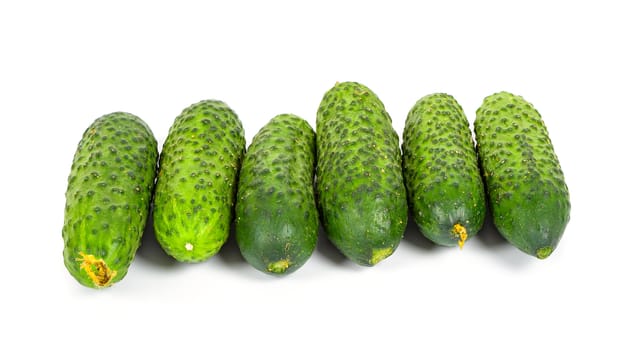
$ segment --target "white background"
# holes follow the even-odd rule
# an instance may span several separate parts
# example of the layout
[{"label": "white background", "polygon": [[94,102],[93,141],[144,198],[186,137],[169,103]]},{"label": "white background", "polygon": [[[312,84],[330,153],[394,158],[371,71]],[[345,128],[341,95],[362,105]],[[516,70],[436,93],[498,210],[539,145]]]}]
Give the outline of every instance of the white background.
[{"label": "white background", "polygon": [[[433,1],[408,6],[401,2],[278,2],[272,1],[211,3],[106,1],[95,5],[85,1],[3,1],[0,5],[0,278],[0,349],[40,346],[63,349],[133,348],[208,349],[239,348],[408,348],[557,349],[574,345],[579,349],[620,349],[621,304],[620,271],[621,239],[619,174],[621,101],[620,13],[614,2]],[[271,117],[284,112],[299,114],[315,126],[315,113],[322,96],[335,82],[352,80],[367,84],[383,101],[400,135],[408,111],[419,97],[435,92],[449,92],[461,103],[471,123],[484,96],[504,89],[522,95],[543,114],[571,192],[571,220],[557,250],[544,262],[525,255],[504,241],[490,224],[461,250],[433,246],[422,238],[411,222],[397,253],[373,268],[362,268],[344,259],[323,237],[309,262],[289,277],[275,278],[256,271],[242,259],[232,239],[216,257],[199,264],[178,264],[163,254],[149,230],[126,278],[106,291],[83,288],[66,272],[61,255],[64,195],[73,154],[84,129],[98,116],[118,110],[134,113],[149,123],[161,147],[171,123],[184,107],[203,99],[222,99],[236,111],[245,126],[247,143]]]}]

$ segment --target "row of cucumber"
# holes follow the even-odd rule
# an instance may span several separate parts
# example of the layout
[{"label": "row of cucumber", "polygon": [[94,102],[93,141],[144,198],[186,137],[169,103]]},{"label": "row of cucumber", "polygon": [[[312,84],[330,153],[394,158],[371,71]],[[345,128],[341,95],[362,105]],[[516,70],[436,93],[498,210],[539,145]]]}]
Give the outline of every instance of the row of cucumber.
[{"label": "row of cucumber", "polygon": [[330,241],[350,260],[371,267],[392,254],[402,239],[408,218],[408,207],[423,236],[440,245],[461,247],[481,229],[487,206],[500,233],[512,244],[524,252],[544,260],[556,248],[569,219],[570,206],[567,185],[540,114],[521,97],[503,91],[486,97],[477,112],[475,123],[476,147],[465,114],[452,95],[434,94],[420,98],[408,114],[401,144],[382,102],[369,88],[356,82],[336,83],[323,97],[317,113],[316,133],[304,119],[290,114],[277,115],[258,131],[247,150],[243,126],[235,113],[223,101],[205,100],[186,108],[174,121],[159,155],[155,138],[146,123],[132,114],[117,112],[99,118],[85,131],[75,154],[67,186],[63,233],[65,267],[83,285],[94,288],[107,287],[124,278],[138,248],[152,206],[155,235],[163,250],[178,261],[200,262],[216,254],[228,238],[232,222],[235,226],[237,243],[244,258],[258,270],[275,274],[291,273],[303,265],[315,250],[320,221]]}]

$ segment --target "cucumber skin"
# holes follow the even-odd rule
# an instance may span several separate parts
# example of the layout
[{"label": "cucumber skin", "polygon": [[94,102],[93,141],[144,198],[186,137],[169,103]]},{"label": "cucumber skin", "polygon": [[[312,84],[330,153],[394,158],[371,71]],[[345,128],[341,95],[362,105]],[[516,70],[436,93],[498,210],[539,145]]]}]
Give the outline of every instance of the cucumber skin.
[{"label": "cucumber skin", "polygon": [[[148,216],[156,173],[158,155],[157,142],[148,126],[139,118],[129,113],[117,112],[98,117],[85,131],[74,155],[66,193],[65,219],[62,234],[64,242],[64,264],[72,276],[82,285],[93,288],[108,287],[124,278],[139,246]],[[80,252],[91,255],[98,259],[103,259],[107,266],[117,274],[104,285],[97,285],[80,266]]]},{"label": "cucumber skin", "polygon": [[165,141],[161,154],[160,167],[154,198],[153,218],[155,235],[163,250],[178,261],[187,262],[199,262],[207,259],[216,254],[228,238],[233,213],[238,173],[246,146],[242,124],[235,113],[224,102],[215,100],[203,100],[188,107],[176,118]]},{"label": "cucumber skin", "polygon": [[[240,171],[236,207],[236,239],[243,257],[256,269],[269,274],[288,274],[297,270],[310,258],[317,244],[319,222],[313,187],[315,168],[315,133],[309,124],[299,117],[289,114],[282,114],[273,118],[257,133],[247,151]],[[282,269],[274,269],[274,263],[286,261],[286,267]]]},{"label": "cucumber skin", "polygon": [[346,257],[360,265],[372,266],[392,254],[399,244],[404,233],[408,215],[405,189],[402,175],[399,137],[393,128],[391,119],[379,98],[367,87],[354,81],[337,84],[324,95],[317,113],[317,190],[321,221],[328,238]]},{"label": "cucumber skin", "polygon": [[559,243],[570,217],[570,202],[568,188],[565,182],[563,173],[543,120],[537,110],[528,102],[521,97],[507,92],[499,92],[485,98],[477,113],[475,124],[477,146],[493,220],[496,227],[504,238],[525,253],[543,259],[549,256]]},{"label": "cucumber skin", "polygon": [[484,185],[480,173],[474,144],[468,121],[460,105],[452,96],[440,93],[425,96],[418,101],[409,112],[405,125],[403,136],[403,168],[409,203],[413,217],[423,235],[435,243],[444,246],[458,246],[458,237],[452,231],[455,224],[459,224],[466,228],[467,240],[476,235],[483,225],[486,208]]}]

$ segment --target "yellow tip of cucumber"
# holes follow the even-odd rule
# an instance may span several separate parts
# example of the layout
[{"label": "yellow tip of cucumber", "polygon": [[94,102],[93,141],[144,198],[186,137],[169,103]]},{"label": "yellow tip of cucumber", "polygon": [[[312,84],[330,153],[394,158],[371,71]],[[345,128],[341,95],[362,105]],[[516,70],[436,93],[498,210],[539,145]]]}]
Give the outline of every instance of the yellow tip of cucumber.
[{"label": "yellow tip of cucumber", "polygon": [[290,261],[287,259],[283,259],[278,261],[270,263],[267,268],[268,272],[275,273],[283,273],[288,269],[290,265]]},{"label": "yellow tip of cucumber", "polygon": [[546,258],[552,253],[553,249],[553,248],[549,246],[545,246],[547,247],[544,247],[537,249],[536,253],[536,257],[539,259],[544,259]]},{"label": "yellow tip of cucumber", "polygon": [[[90,254],[86,254],[83,252],[79,252],[80,257],[76,258],[76,261],[81,262],[80,266],[80,270],[84,270],[93,283],[98,287],[105,287],[111,284],[112,279],[117,275],[117,271],[110,269],[107,265],[103,259],[99,259],[94,256]],[[94,267],[95,271],[92,271]]]},{"label": "yellow tip of cucumber", "polygon": [[452,234],[454,234],[458,240],[458,244],[460,248],[461,249],[462,249],[468,237],[468,234],[466,228],[460,224],[458,224],[458,223],[454,225],[452,230]]},{"label": "yellow tip of cucumber", "polygon": [[372,256],[369,262],[372,266],[383,260],[392,254],[393,250],[393,248],[392,247],[388,247],[386,248],[374,249],[372,252]]}]

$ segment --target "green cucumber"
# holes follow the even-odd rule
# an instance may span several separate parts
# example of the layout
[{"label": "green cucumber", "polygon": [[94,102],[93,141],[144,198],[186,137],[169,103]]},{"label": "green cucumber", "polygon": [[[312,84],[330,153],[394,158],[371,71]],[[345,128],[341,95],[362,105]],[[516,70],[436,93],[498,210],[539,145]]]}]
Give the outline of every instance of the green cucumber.
[{"label": "green cucumber", "polygon": [[64,223],[62,234],[64,242],[64,263],[69,272],[77,281],[85,286],[95,288],[108,287],[121,280],[125,276],[139,246],[149,212],[156,172],[158,154],[156,141],[149,127],[139,118],[129,113],[117,112],[102,116],[94,121],[84,133],[75,153],[67,186]]},{"label": "green cucumber", "polygon": [[154,198],[153,218],[155,235],[163,250],[178,261],[189,262],[197,262],[205,260],[216,254],[228,238],[233,211],[238,172],[245,150],[244,130],[238,117],[224,102],[213,100],[205,100],[189,106],[175,119],[163,146],[160,162],[160,168]]},{"label": "green cucumber", "polygon": [[463,246],[464,242],[478,233],[483,224],[486,208],[484,186],[480,175],[476,153],[468,121],[461,107],[452,96],[441,93],[424,96],[415,104],[408,114],[403,135],[403,168],[409,203],[413,217],[423,235],[435,243],[444,246]]},{"label": "green cucumber", "polygon": [[240,171],[236,207],[236,239],[243,257],[255,268],[266,273],[279,274],[288,274],[300,268],[311,256],[317,243],[319,222],[313,187],[315,163],[315,133],[309,124],[299,117],[289,114],[282,114],[273,118],[257,133],[247,151]]},{"label": "green cucumber", "polygon": [[366,86],[352,81],[337,84],[324,95],[317,113],[317,189],[321,221],[329,239],[347,258],[363,266],[372,266],[391,255],[398,246],[404,233],[408,216],[406,196],[402,173],[399,137],[393,128],[391,119],[379,98]]},{"label": "green cucumber", "polygon": [[485,98],[481,107],[477,110],[475,124],[476,141],[490,207],[495,226],[506,240],[524,252],[541,259],[548,257],[558,245],[570,217],[570,202],[568,190],[560,164],[540,114],[532,105],[521,97],[507,92],[499,92]]}]

